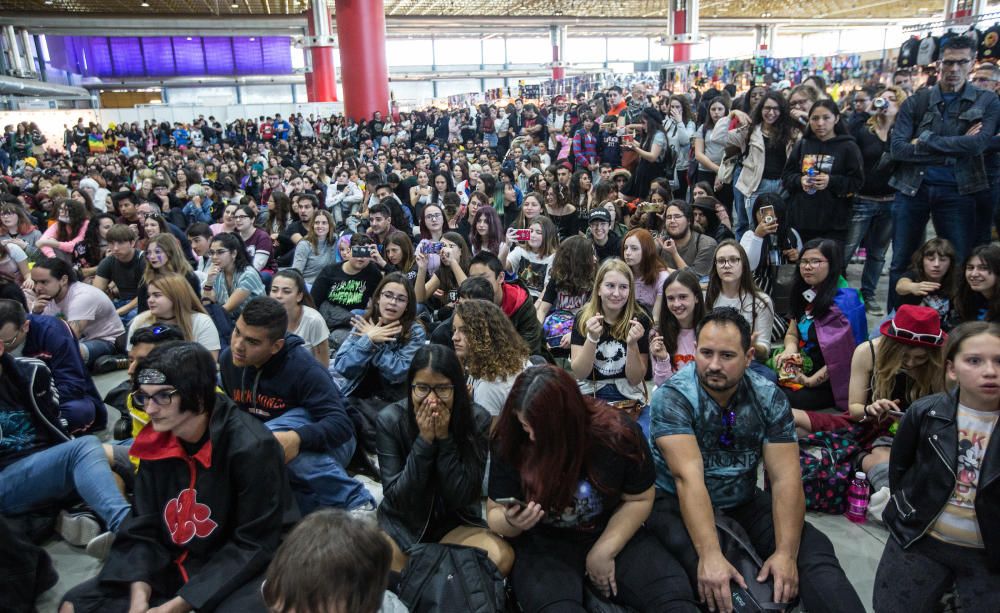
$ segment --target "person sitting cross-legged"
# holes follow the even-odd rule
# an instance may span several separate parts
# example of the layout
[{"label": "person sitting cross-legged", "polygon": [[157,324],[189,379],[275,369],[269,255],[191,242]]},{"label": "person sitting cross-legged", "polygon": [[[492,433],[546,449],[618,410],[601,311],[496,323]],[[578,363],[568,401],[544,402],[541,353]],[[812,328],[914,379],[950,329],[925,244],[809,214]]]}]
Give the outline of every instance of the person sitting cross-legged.
[{"label": "person sitting cross-legged", "polygon": [[248,302],[234,328],[231,344],[220,356],[220,374],[223,388],[239,407],[262,421],[282,446],[290,480],[301,510],[306,513],[320,506],[374,510],[374,500],[361,484],[350,477],[345,469],[356,449],[355,426],[339,390],[327,372],[312,356],[300,337],[287,333],[287,311],[276,299],[260,296]]},{"label": "person sitting cross-legged", "polygon": [[[698,324],[694,365],[688,364],[656,391],[652,401],[649,437],[656,467],[657,497],[647,525],[684,566],[701,599],[710,610],[733,611],[731,582],[746,586],[746,580],[722,554],[712,511],[724,513],[743,527],[764,563],[757,580],[774,579],[773,603],[792,602],[801,591],[802,604],[811,612],[864,611],[864,607],[840,565],[828,538],[804,521],[805,506],[794,423],[787,399],[777,386],[748,368],[754,357],[750,326],[738,310],[723,306],[712,311]],[[759,463],[763,459],[772,486],[769,494],[756,487]]]},{"label": "person sitting cross-legged", "polygon": [[193,342],[178,341],[161,344],[138,362],[133,380],[133,400],[149,414],[150,426],[141,430],[131,448],[140,461],[136,479],[135,507],[117,534],[109,558],[98,576],[71,589],[64,597],[59,613],[78,613],[114,611],[266,611],[260,592],[262,575],[277,550],[283,530],[299,519],[283,465],[282,447],[264,426],[215,389],[215,362],[207,350]]}]

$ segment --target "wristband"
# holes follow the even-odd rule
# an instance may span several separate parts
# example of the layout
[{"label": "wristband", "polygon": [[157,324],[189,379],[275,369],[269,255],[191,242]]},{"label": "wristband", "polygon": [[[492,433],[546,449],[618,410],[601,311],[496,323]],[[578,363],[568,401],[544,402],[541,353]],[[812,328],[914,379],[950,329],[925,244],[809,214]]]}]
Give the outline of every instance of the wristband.
[{"label": "wristband", "polygon": [[600,337],[597,339],[596,340],[591,338],[589,334],[586,337],[587,340],[596,345],[597,344],[599,343]]}]

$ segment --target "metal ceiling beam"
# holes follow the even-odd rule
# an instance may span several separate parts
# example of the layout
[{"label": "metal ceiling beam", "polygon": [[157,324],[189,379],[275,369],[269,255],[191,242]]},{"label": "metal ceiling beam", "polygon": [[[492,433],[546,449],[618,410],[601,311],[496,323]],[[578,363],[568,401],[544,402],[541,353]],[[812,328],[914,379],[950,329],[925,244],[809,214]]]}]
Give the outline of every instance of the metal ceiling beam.
[{"label": "metal ceiling beam", "polygon": [[22,79],[14,77],[0,76],[0,94],[7,94],[19,96],[40,97],[65,97],[69,99],[89,99],[89,94],[84,88],[63,85],[27,79]]},{"label": "metal ceiling beam", "polygon": [[63,35],[148,36],[194,35],[209,36],[283,36],[306,34],[306,20],[304,15],[290,16],[277,15],[259,16],[207,17],[203,15],[150,15],[141,17],[73,14],[69,13],[12,13],[0,12],[0,25],[12,25],[25,28],[32,34]]}]

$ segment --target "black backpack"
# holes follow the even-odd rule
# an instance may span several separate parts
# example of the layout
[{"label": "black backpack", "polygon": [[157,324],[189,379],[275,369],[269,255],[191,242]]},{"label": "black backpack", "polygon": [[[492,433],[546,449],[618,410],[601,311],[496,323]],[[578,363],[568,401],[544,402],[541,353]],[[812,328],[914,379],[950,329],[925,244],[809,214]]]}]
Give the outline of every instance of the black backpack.
[{"label": "black backpack", "polygon": [[477,548],[434,543],[418,544],[408,551],[409,559],[402,573],[397,594],[412,613],[504,613],[506,604],[504,582],[497,568],[483,551]]},{"label": "black backpack", "polygon": [[734,613],[757,613],[767,611],[775,611],[780,612],[791,611],[796,603],[773,603],[773,577],[760,584],[756,579],[762,566],[763,562],[752,545],[748,536],[740,524],[725,515],[716,514],[715,520],[722,553],[743,577],[748,588],[741,588],[736,582],[731,582]]}]

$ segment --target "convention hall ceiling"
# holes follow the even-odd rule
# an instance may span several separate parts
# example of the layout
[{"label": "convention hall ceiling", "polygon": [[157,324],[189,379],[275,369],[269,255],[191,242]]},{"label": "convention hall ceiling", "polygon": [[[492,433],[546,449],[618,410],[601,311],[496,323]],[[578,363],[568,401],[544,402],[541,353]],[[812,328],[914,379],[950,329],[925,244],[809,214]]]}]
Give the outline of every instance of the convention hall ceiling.
[{"label": "convention hall ceiling", "polygon": [[[521,18],[553,17],[566,19],[581,18],[647,19],[668,17],[668,0],[615,0],[608,2],[593,0],[384,0],[386,17],[394,18],[443,16],[473,20],[477,16]],[[785,0],[703,0],[700,5],[701,17],[705,19],[722,18],[821,18],[844,19],[871,18],[884,19],[926,17],[942,10],[942,0],[812,0],[808,2],[789,2]],[[146,11],[152,14],[219,15],[296,15],[309,7],[309,0],[0,0],[0,11],[55,13],[110,13],[135,17]],[[335,0],[326,0],[331,10],[335,11]]]}]

